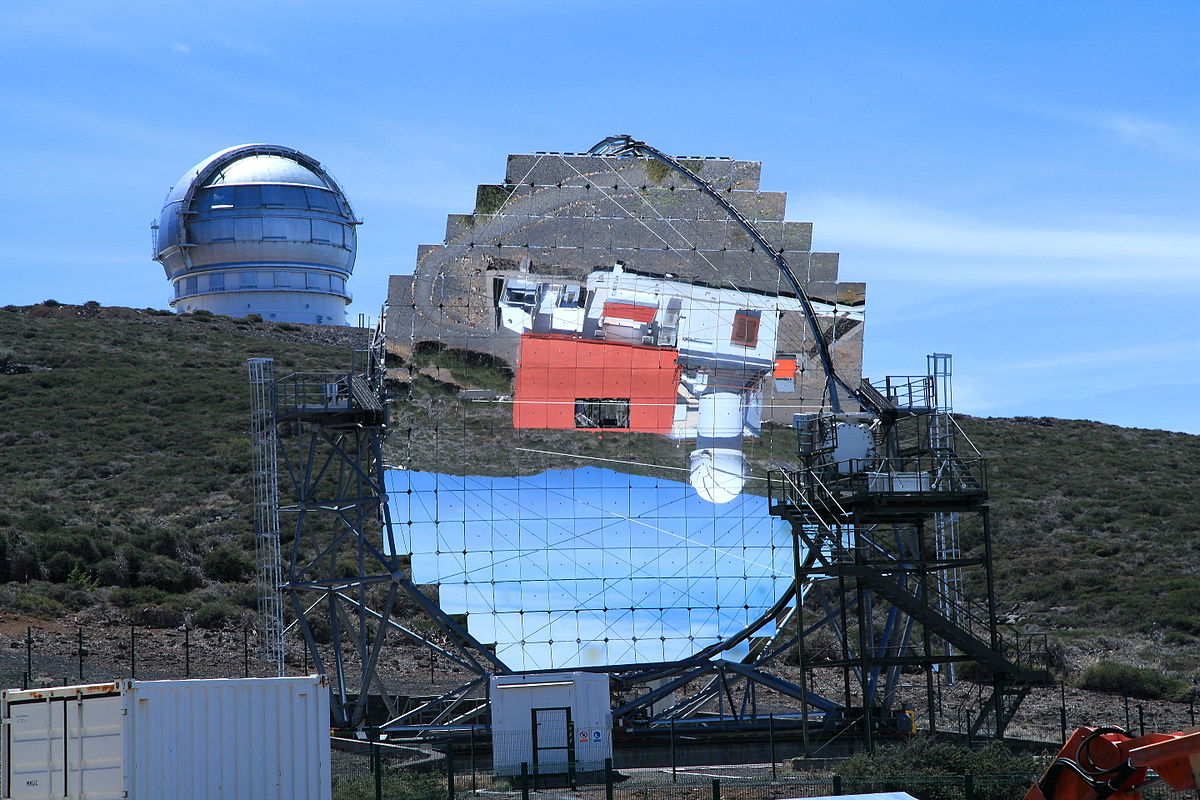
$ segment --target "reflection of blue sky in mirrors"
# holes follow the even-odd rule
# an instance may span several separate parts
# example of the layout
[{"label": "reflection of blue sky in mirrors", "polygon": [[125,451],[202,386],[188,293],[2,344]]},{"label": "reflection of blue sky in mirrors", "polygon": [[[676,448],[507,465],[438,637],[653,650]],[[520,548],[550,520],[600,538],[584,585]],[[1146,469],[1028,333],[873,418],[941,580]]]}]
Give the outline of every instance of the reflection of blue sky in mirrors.
[{"label": "reflection of blue sky in mirrors", "polygon": [[[467,615],[468,631],[484,644],[495,644],[498,656],[513,669],[559,668],[588,665],[653,662],[683,658],[738,632],[758,618],[788,587],[792,568],[788,526],[768,515],[766,498],[743,494],[728,504],[714,505],[700,498],[688,484],[590,467],[521,477],[476,477],[396,470],[388,471],[387,484],[397,550],[412,555],[413,581],[419,584],[438,584],[440,605],[447,613]],[[744,655],[744,645],[730,652]]]}]

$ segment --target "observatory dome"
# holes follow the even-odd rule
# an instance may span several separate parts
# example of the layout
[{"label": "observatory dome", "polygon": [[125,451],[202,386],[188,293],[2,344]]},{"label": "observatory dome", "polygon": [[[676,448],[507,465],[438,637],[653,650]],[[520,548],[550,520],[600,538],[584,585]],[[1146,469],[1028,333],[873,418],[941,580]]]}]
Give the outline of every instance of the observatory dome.
[{"label": "observatory dome", "polygon": [[235,317],[259,314],[265,319],[312,324],[345,324],[345,308],[351,297],[345,286],[355,261],[357,220],[342,189],[320,163],[299,151],[277,145],[247,144],[218,151],[187,171],[169,192],[154,230],[153,252],[174,287],[170,305],[180,311],[206,310]]}]

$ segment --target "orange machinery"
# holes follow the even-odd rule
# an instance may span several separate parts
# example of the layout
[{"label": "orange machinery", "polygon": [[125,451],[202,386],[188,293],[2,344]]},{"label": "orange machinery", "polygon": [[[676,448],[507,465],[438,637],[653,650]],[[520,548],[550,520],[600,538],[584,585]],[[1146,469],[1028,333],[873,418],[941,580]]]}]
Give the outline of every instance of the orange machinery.
[{"label": "orange machinery", "polygon": [[1164,781],[1176,790],[1196,789],[1200,782],[1200,727],[1170,734],[1149,734],[1134,738],[1118,727],[1081,727],[1073,733],[1043,776],[1027,793],[1023,800],[1137,800],[1148,786]]}]

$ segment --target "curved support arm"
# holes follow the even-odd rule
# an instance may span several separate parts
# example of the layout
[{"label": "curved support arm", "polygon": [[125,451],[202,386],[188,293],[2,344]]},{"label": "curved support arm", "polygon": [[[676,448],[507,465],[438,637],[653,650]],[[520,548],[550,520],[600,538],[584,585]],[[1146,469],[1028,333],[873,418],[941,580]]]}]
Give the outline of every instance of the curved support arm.
[{"label": "curved support arm", "polygon": [[618,135],[605,138],[590,149],[587,155],[610,156],[638,155],[655,159],[684,176],[718,204],[751,238],[774,262],[800,302],[809,328],[817,347],[819,357],[824,372],[832,411],[840,414],[842,410],[837,390],[839,386],[852,396],[857,396],[857,392],[838,377],[833,366],[831,354],[817,323],[815,312],[807,295],[783,255],[770,245],[757,228],[748,220],[710,184],[676,160],[644,142],[634,140],[630,135]]}]

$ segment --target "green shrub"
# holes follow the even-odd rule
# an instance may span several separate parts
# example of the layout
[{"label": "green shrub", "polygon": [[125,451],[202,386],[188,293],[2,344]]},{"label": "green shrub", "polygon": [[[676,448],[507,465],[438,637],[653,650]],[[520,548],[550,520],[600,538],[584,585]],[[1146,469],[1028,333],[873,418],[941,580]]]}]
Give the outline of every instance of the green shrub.
[{"label": "green shrub", "polygon": [[259,314],[254,313],[247,315],[244,319],[248,322],[255,323],[259,323],[263,322],[263,317]]},{"label": "green shrub", "polygon": [[204,603],[196,610],[193,616],[193,622],[198,626],[209,629],[215,629],[223,627],[230,621],[240,619],[244,616],[242,610],[227,601],[217,600]]},{"label": "green shrub", "polygon": [[1134,698],[1149,699],[1186,700],[1191,692],[1190,687],[1183,681],[1165,676],[1152,669],[1140,668],[1108,661],[1099,661],[1083,672],[1076,685],[1081,689],[1124,694]]},{"label": "green shrub", "polygon": [[201,580],[196,571],[166,557],[158,555],[151,555],[144,560],[137,573],[137,583],[142,586],[152,586],[170,593],[183,593],[200,586]]},{"label": "green shrub", "polygon": [[52,308],[61,306],[60,302],[54,299],[47,299],[42,302],[42,305]]},{"label": "green shrub", "polygon": [[323,616],[309,616],[307,619],[311,633],[315,641],[322,644],[329,644],[332,640],[332,629],[327,619]]},{"label": "green shrub", "polygon": [[134,539],[136,545],[145,551],[172,559],[178,559],[181,553],[180,536],[176,531],[164,528],[156,528],[151,530],[140,532]]},{"label": "green shrub", "polygon": [[109,586],[124,587],[128,585],[129,579],[128,569],[119,562],[113,559],[106,559],[98,563],[95,567],[95,576],[99,586]]},{"label": "green shrub", "polygon": [[671,168],[667,164],[652,158],[648,158],[645,162],[645,171],[648,178],[653,184],[662,184],[671,172]]},{"label": "green shrub", "polygon": [[82,564],[74,567],[68,575],[66,579],[67,585],[75,589],[90,591],[96,588],[99,584],[98,578],[90,573]]},{"label": "green shrub", "polygon": [[[46,532],[36,537],[38,542],[39,550],[47,560],[47,567],[54,555],[61,554],[70,555],[78,561],[84,563],[93,563],[99,560],[100,554],[96,546],[96,537],[93,530],[86,533],[67,528],[62,528]],[[57,581],[61,579],[55,578],[50,578]]]},{"label": "green shrub", "polygon": [[175,603],[167,603],[136,607],[129,611],[131,621],[142,626],[154,628],[176,628],[185,624],[184,609]]},{"label": "green shrub", "polygon": [[5,549],[7,554],[7,573],[4,577],[8,580],[23,581],[36,580],[42,578],[42,560],[40,551],[35,541],[21,534],[15,532],[6,537]]},{"label": "green shrub", "polygon": [[101,304],[95,300],[88,300],[82,305],[86,308],[93,309],[100,308]]},{"label": "green shrub", "polygon": [[497,185],[479,185],[477,189],[477,196],[474,215],[487,215],[496,213],[510,197],[513,190],[507,186]]},{"label": "green shrub", "polygon": [[207,577],[215,581],[224,582],[235,582],[243,580],[253,569],[253,565],[250,559],[239,549],[225,543],[215,548],[204,556],[202,570]]},{"label": "green shrub", "polygon": [[439,342],[423,341],[414,345],[412,359],[417,367],[435,366],[447,369],[457,384],[462,387],[492,390],[502,395],[512,392],[513,373],[506,362],[490,354],[468,349],[448,347]]},{"label": "green shrub", "polygon": [[160,603],[168,597],[168,593],[160,589],[146,586],[128,588],[120,588],[110,592],[109,601],[114,605],[121,608],[130,608],[134,606],[156,604]]},{"label": "green shrub", "polygon": [[14,599],[13,604],[17,610],[44,619],[58,619],[66,612],[64,606],[56,600],[34,592],[20,592]]},{"label": "green shrub", "polygon": [[247,583],[230,585],[226,597],[227,600],[237,606],[254,611],[258,608],[259,593],[256,585]]},{"label": "green shrub", "polygon": [[[890,785],[885,779],[899,776],[953,776],[958,775],[1019,776],[1031,782],[1043,772],[1050,758],[1014,752],[1001,742],[993,741],[977,752],[961,745],[936,741],[924,736],[915,736],[907,741],[877,748],[874,753],[861,753],[851,756],[835,768],[836,773],[845,778],[875,778],[881,782],[871,791],[892,791],[910,789],[902,780]],[[962,797],[961,785],[923,785],[920,796],[925,800],[956,800]],[[978,800],[1010,800],[1013,787],[977,784],[974,797]]]},{"label": "green shrub", "polygon": [[[380,788],[384,796],[393,800],[440,800],[448,795],[443,777],[435,773],[419,773],[407,771],[393,772],[385,765],[381,778]],[[362,772],[357,774],[346,770],[343,774],[334,774],[332,788],[332,800],[357,800],[362,797],[375,797],[375,781],[363,756]],[[460,792],[466,793],[471,787],[468,781],[459,788]],[[335,769],[335,773],[343,773]]]},{"label": "green shrub", "polygon": [[986,666],[974,661],[965,661],[954,664],[955,675],[957,678],[975,683],[984,684],[991,684],[993,679],[994,675]]}]

